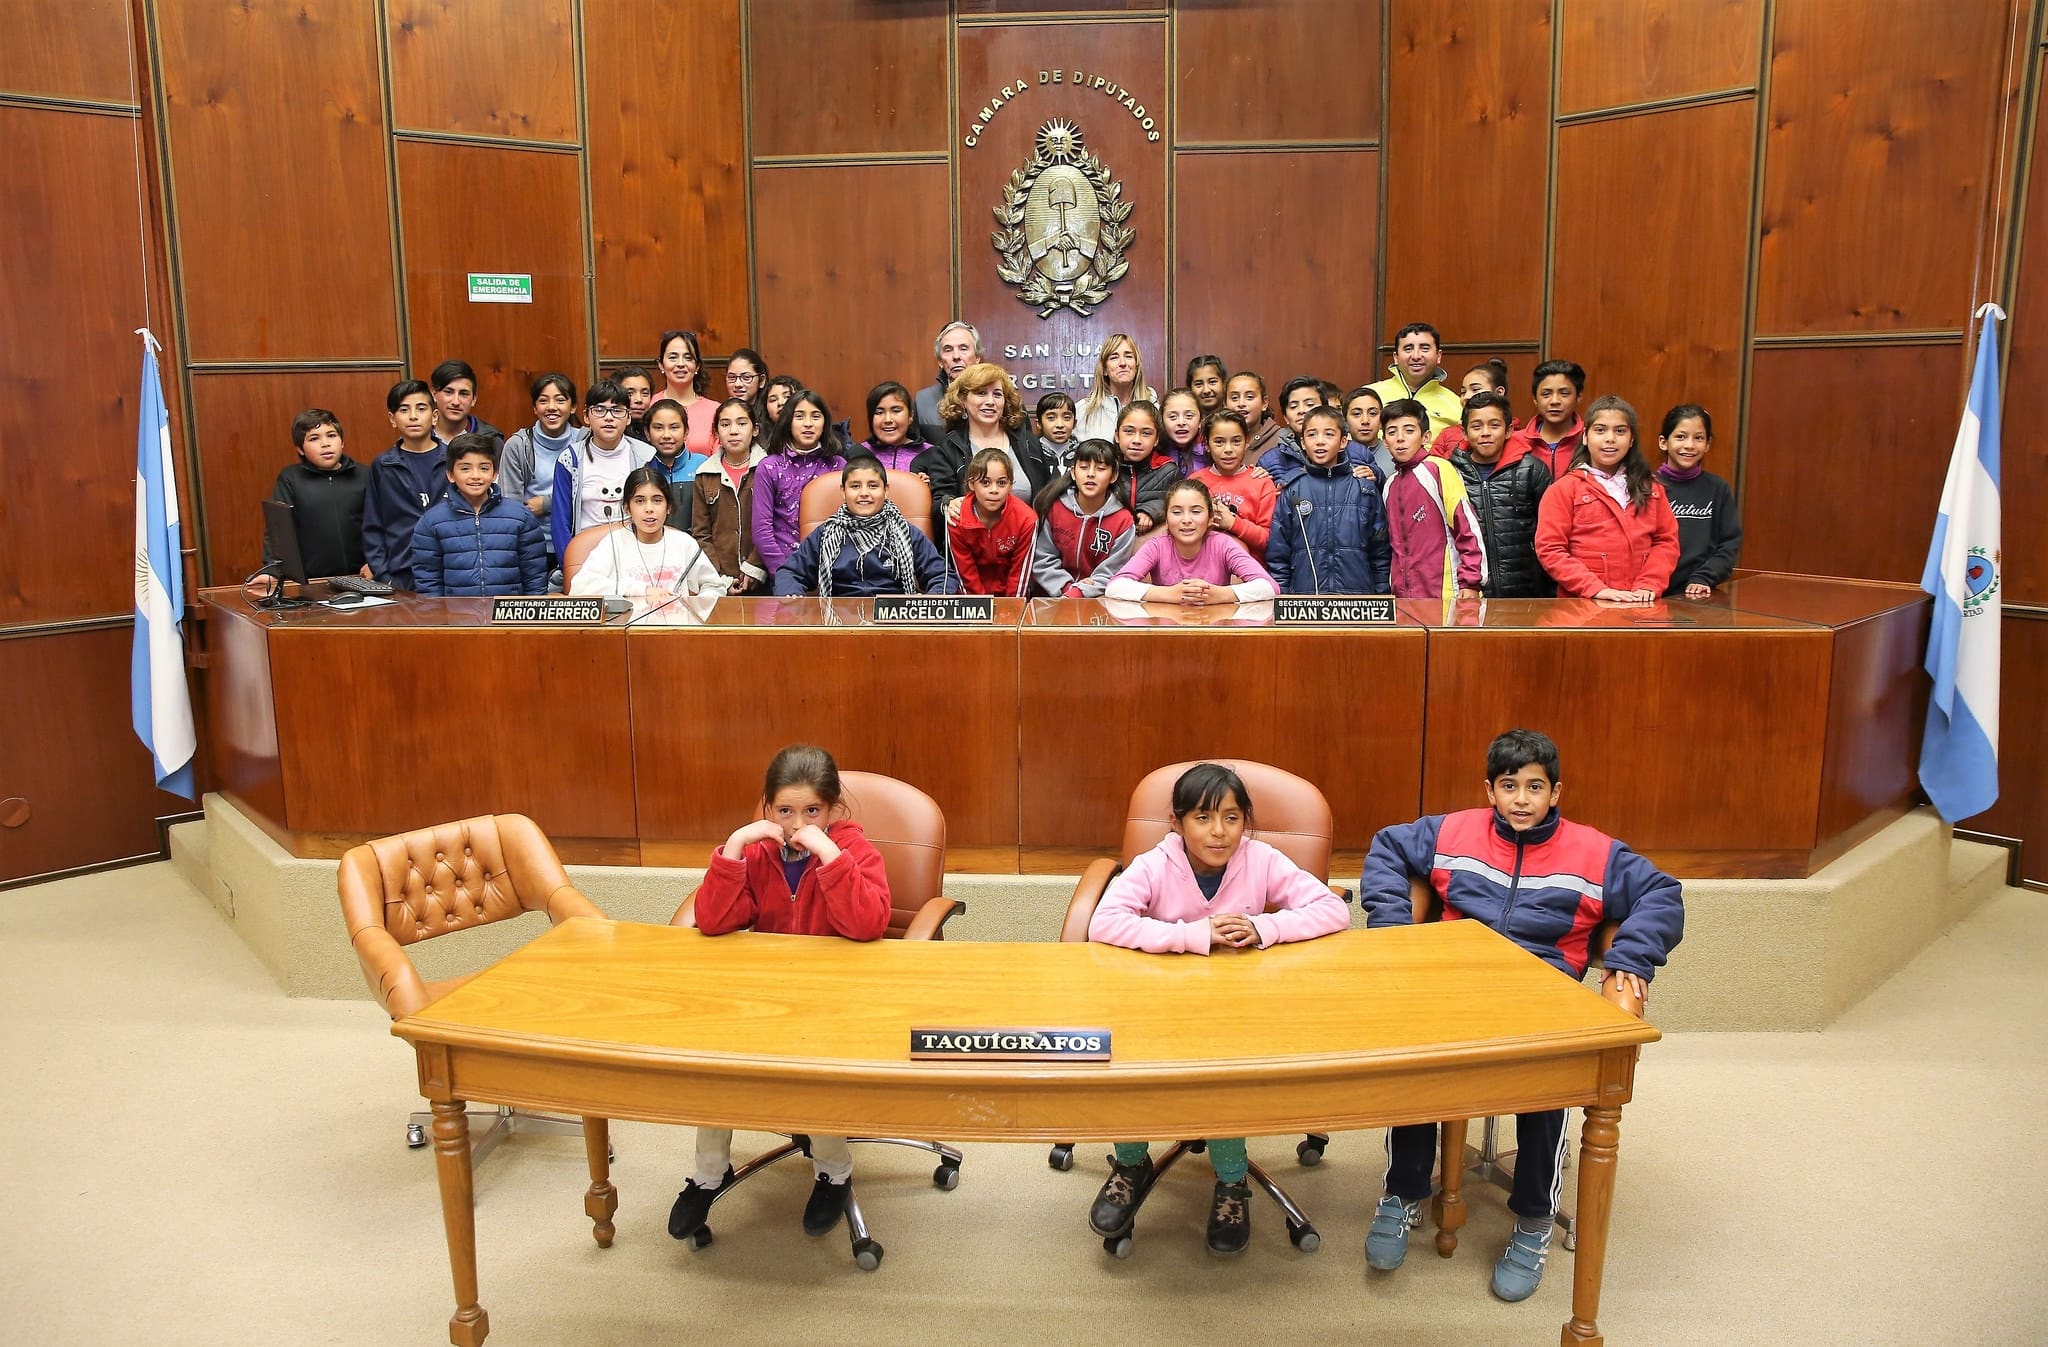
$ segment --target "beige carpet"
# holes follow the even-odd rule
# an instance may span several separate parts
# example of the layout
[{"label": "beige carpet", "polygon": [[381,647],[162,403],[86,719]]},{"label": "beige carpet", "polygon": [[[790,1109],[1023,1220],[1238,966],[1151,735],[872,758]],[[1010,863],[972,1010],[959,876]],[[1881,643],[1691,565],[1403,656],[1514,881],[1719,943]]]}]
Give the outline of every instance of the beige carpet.
[{"label": "beige carpet", "polygon": [[[163,864],[0,895],[0,1079],[8,1083],[0,1123],[0,1345],[439,1344],[452,1306],[430,1153],[405,1150],[401,1124],[415,1101],[411,1059],[372,1004],[287,1000],[198,896]],[[1560,1253],[1533,1301],[1504,1307],[1486,1295],[1487,1272],[1508,1223],[1498,1196],[1479,1189],[1460,1255],[1442,1262],[1420,1240],[1400,1273],[1368,1274],[1360,1247],[1383,1155],[1378,1133],[1340,1135],[1320,1170],[1296,1169],[1288,1138],[1252,1143],[1316,1217],[1325,1245],[1312,1257],[1290,1249],[1274,1208],[1260,1204],[1249,1253],[1219,1262],[1200,1248],[1207,1178],[1188,1167],[1146,1209],[1133,1258],[1111,1261],[1084,1226],[1103,1147],[1087,1146],[1074,1173],[1049,1172],[1040,1147],[972,1145],[958,1192],[933,1190],[927,1160],[891,1149],[861,1151],[858,1185],[888,1259],[874,1275],[853,1269],[842,1234],[813,1241],[796,1228],[808,1175],[786,1165],[720,1205],[715,1246],[692,1256],[662,1228],[689,1151],[684,1131],[626,1124],[615,1129],[621,1206],[616,1247],[600,1252],[588,1237],[579,1141],[516,1137],[485,1160],[478,1177],[482,1290],[495,1344],[790,1343],[1554,1343],[1568,1311],[1570,1256]],[[2048,1340],[2048,1146],[2048,899],[2008,889],[1822,1035],[1680,1035],[1648,1049],[1626,1114],[1602,1323],[1611,1344],[2039,1344]]]}]

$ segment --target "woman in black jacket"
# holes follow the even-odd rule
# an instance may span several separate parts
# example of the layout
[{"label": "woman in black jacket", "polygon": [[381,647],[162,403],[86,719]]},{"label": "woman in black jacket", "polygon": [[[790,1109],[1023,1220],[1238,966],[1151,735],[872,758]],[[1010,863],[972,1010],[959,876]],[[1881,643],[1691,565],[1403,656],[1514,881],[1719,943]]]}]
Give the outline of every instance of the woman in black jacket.
[{"label": "woman in black jacket", "polygon": [[1508,401],[1501,393],[1486,391],[1475,394],[1461,411],[1465,442],[1451,452],[1449,461],[1465,481],[1487,555],[1488,575],[1483,592],[1489,598],[1538,598],[1554,596],[1555,586],[1535,555],[1534,540],[1539,503],[1554,479],[1537,456],[1523,455],[1504,467],[1500,464],[1512,423]]},{"label": "woman in black jacket", "polygon": [[924,477],[931,489],[934,530],[955,520],[954,507],[966,491],[961,477],[969,460],[982,449],[1001,449],[1012,459],[1014,487],[1021,498],[1032,499],[1057,475],[1050,455],[1030,429],[1017,386],[1001,367],[986,362],[969,365],[953,382],[939,406],[948,428],[942,438],[913,461],[911,469]]}]

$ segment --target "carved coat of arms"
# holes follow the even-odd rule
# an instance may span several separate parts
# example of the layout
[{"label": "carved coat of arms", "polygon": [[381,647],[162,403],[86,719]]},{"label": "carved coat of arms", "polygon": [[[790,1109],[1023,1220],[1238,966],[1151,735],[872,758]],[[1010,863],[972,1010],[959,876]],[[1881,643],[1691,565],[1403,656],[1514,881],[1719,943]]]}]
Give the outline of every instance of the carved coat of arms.
[{"label": "carved coat of arms", "polygon": [[1013,172],[993,213],[1000,227],[990,237],[999,256],[998,275],[1017,290],[1019,300],[1038,308],[1041,319],[1065,308],[1085,317],[1111,296],[1109,287],[1125,275],[1134,231],[1125,224],[1133,208],[1100,160],[1085,148],[1080,128],[1062,118],[1046,122],[1036,134],[1033,158]]}]

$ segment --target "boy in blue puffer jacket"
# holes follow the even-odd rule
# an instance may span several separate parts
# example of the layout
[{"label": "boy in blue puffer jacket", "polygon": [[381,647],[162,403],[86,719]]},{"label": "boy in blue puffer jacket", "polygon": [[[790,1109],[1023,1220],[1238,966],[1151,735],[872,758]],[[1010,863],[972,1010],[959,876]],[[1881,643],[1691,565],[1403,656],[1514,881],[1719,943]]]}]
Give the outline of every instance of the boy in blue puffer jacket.
[{"label": "boy in blue puffer jacket", "polygon": [[[1374,836],[1363,868],[1360,895],[1371,928],[1412,923],[1415,883],[1427,884],[1447,919],[1476,919],[1576,980],[1584,975],[1602,924],[1615,922],[1613,939],[1604,956],[1603,995],[1639,1014],[1648,984],[1683,935],[1681,885],[1623,843],[1559,814],[1560,770],[1556,744],[1544,734],[1516,728],[1497,737],[1488,749],[1485,787],[1491,807],[1432,816],[1382,829]],[[1564,1109],[1517,1114],[1515,1174],[1508,1205],[1518,1221],[1491,1277],[1493,1294],[1509,1302],[1526,1299],[1539,1285],[1551,1238],[1565,1144]],[[1382,1271],[1400,1267],[1430,1185],[1438,1127],[1427,1123],[1390,1128],[1387,1179],[1366,1240],[1367,1263]]]},{"label": "boy in blue puffer jacket", "polygon": [[546,543],[539,520],[521,503],[505,499],[496,486],[498,442],[478,433],[457,434],[447,445],[446,471],[452,489],[423,513],[413,538],[413,567],[416,591],[422,595],[489,596],[512,594],[537,595],[547,592],[548,574]]},{"label": "boy in blue puffer jacket", "polygon": [[1266,548],[1266,566],[1281,594],[1388,594],[1392,544],[1379,488],[1371,478],[1355,475],[1344,451],[1346,428],[1336,408],[1318,407],[1307,413],[1299,443],[1285,443],[1275,480],[1277,491]]}]

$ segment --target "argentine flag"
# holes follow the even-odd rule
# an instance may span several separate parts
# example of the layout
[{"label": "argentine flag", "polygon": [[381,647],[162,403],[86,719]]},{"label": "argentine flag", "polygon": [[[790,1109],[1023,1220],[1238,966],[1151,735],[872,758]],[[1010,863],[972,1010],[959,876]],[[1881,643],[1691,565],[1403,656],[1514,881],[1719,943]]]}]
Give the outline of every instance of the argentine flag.
[{"label": "argentine flag", "polygon": [[139,738],[153,753],[155,781],[160,788],[193,800],[193,766],[196,738],[186,678],[182,630],[184,610],[180,524],[168,415],[164,401],[154,336],[141,329],[145,349],[141,383],[136,491],[135,618],[131,671],[132,724]]},{"label": "argentine flag", "polygon": [[1997,747],[1999,717],[2001,533],[2000,498],[2000,420],[1996,323],[2006,315],[1989,303],[1977,312],[1983,323],[1970,392],[1953,451],[1921,585],[1935,600],[1925,666],[1933,682],[1919,766],[1920,783],[1943,818],[1952,824],[1988,809],[1998,798]]}]

